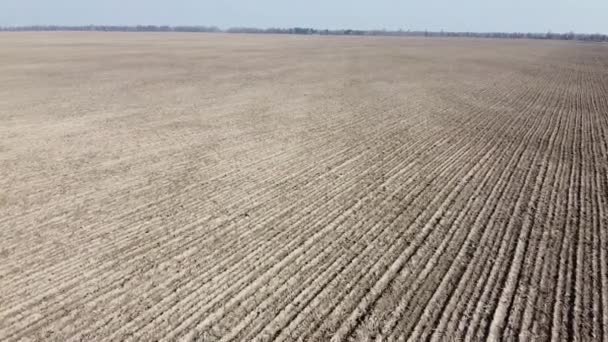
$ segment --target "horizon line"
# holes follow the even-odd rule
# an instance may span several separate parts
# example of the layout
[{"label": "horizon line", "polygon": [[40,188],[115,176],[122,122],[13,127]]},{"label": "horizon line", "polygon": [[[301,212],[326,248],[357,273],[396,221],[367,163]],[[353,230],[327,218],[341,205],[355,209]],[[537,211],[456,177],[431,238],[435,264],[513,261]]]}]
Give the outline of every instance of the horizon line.
[{"label": "horizon line", "polygon": [[162,33],[161,29],[166,28],[166,31],[175,31],[175,29],[186,28],[194,29],[199,28],[213,29],[213,32],[235,33],[230,30],[253,30],[265,33],[262,31],[280,30],[284,31],[297,29],[312,30],[316,32],[330,31],[328,32],[350,31],[372,33],[422,33],[426,32],[434,34],[477,34],[481,35],[486,34],[502,34],[561,35],[572,34],[582,36],[590,36],[597,35],[608,36],[608,33],[598,32],[560,31],[547,30],[546,32],[517,30],[515,31],[502,31],[496,30],[482,31],[467,31],[455,30],[455,31],[444,29],[439,30],[417,29],[406,29],[402,28],[396,29],[377,28],[369,29],[347,28],[318,28],[306,26],[292,26],[288,27],[274,26],[261,27],[257,26],[232,26],[202,25],[198,24],[194,25],[190,25],[186,24],[182,25],[134,24],[96,24],[74,25],[52,24],[35,24],[31,25],[0,25],[0,31],[6,31],[17,30],[44,31],[45,28],[50,29],[52,28],[79,31],[86,31],[85,28],[91,28],[98,31],[102,28],[121,29],[119,28],[131,29],[135,32],[140,32],[136,28],[158,28]]}]

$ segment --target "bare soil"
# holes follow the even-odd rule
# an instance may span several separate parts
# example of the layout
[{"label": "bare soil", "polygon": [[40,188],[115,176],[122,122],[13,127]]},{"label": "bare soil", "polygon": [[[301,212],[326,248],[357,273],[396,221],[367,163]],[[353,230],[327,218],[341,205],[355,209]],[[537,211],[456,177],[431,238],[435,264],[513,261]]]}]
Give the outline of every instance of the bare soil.
[{"label": "bare soil", "polygon": [[37,340],[173,340],[232,341],[467,340],[504,339],[601,341],[608,338],[608,45],[571,42],[445,39],[123,33],[1,33],[0,42],[0,337],[1,341]]}]

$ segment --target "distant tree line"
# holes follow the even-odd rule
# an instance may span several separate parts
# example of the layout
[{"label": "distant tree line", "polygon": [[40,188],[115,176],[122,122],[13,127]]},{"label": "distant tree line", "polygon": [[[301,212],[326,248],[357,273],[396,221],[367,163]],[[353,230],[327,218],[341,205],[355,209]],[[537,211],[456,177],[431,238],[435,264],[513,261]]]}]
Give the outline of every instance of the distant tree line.
[{"label": "distant tree line", "polygon": [[502,32],[460,32],[434,31],[388,30],[356,30],[350,29],[330,30],[326,29],[322,30],[311,28],[302,28],[298,27],[292,28],[271,28],[265,29],[245,27],[233,27],[223,32],[234,33],[280,34],[336,35],[375,36],[400,36],[423,37],[459,37],[482,38],[519,39],[542,39],[565,40],[602,41],[608,41],[608,35],[602,34],[583,34],[571,32],[567,33],[524,33],[514,32],[510,33]]},{"label": "distant tree line", "polygon": [[127,26],[105,25],[68,26],[44,25],[38,25],[34,26],[1,27],[0,26],[0,31],[94,31],[117,32],[221,32],[220,28],[213,26],[167,26],[147,25]]},{"label": "distant tree line", "polygon": [[428,31],[392,30],[366,30],[344,29],[335,30],[297,27],[289,28],[269,28],[265,29],[248,27],[235,27],[224,30],[214,26],[163,26],[149,25],[127,26],[97,25],[73,26],[40,25],[38,26],[0,27],[0,31],[97,31],[120,32],[212,32],[266,34],[324,35],[355,36],[394,36],[417,37],[460,37],[483,38],[518,39],[541,39],[564,40],[574,40],[604,42],[608,42],[608,34],[584,34],[571,32],[565,33],[524,33],[514,32],[510,33],[500,32],[468,32]]}]

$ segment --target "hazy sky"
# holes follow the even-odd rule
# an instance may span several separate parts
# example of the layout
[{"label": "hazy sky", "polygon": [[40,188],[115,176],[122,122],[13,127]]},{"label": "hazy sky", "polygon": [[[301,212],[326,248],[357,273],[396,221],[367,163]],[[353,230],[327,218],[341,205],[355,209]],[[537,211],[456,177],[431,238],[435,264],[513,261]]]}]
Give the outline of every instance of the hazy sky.
[{"label": "hazy sky", "polygon": [[373,0],[303,0],[297,1],[275,0],[220,0],[214,1],[194,0],[0,0],[0,26],[42,24],[73,25],[102,24],[115,25],[153,24],[158,25],[214,25],[223,28],[234,26],[271,27],[288,27],[299,26],[321,28],[352,28],[371,29],[380,28],[393,29],[469,31],[505,31],[564,32],[572,30],[583,33],[608,33],[608,0],[425,0]]}]

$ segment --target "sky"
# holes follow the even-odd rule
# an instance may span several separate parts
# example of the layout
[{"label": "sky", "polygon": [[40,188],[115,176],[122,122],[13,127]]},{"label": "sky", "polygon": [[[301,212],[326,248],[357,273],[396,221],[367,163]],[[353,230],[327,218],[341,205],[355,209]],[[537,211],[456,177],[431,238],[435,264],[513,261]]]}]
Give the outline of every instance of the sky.
[{"label": "sky", "polygon": [[555,32],[608,33],[608,0],[425,0],[366,0],[303,0],[299,1],[277,0],[163,0],[0,0],[0,26],[45,25],[136,25],[140,24],[161,25],[203,25],[224,28],[242,26],[263,28],[274,27],[312,27],[322,29],[390,29],[448,31]]}]

